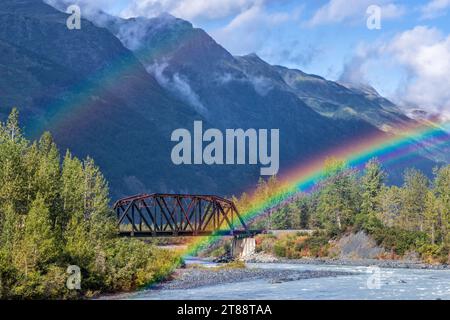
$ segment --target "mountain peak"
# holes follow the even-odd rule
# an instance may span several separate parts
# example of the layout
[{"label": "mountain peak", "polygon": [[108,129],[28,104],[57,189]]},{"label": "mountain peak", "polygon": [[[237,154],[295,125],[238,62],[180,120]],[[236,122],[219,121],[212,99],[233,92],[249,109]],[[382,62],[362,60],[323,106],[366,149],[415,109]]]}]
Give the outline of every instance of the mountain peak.
[{"label": "mountain peak", "polygon": [[264,60],[260,58],[256,53],[252,52],[252,53],[245,55],[242,56],[242,58],[244,58],[254,60],[262,61]]}]

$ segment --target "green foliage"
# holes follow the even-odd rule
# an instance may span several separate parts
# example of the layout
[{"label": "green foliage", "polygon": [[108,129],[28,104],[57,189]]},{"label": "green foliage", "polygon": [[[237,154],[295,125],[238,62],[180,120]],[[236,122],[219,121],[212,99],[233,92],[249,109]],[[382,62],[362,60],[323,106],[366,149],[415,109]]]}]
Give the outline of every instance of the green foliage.
[{"label": "green foliage", "polygon": [[[404,175],[404,183],[402,187],[385,185],[386,175],[380,163],[375,159],[370,160],[362,173],[350,168],[342,161],[332,158],[326,161],[322,178],[315,189],[308,195],[302,194],[273,209],[266,220],[259,221],[258,227],[272,226],[273,229],[309,229],[320,230],[323,238],[312,237],[307,240],[293,237],[279,239],[261,238],[257,244],[257,250],[268,252],[284,257],[300,257],[305,255],[320,256],[327,250],[328,244],[327,240],[338,237],[345,232],[354,232],[362,230],[375,238],[379,244],[385,247],[398,257],[410,252],[415,252],[421,255],[424,260],[431,261],[449,262],[450,234],[450,166],[435,169],[433,182],[422,173],[414,169],[407,170]],[[266,193],[270,193],[271,189],[264,185]]]},{"label": "green foliage", "polygon": [[377,217],[377,213],[380,208],[380,196],[383,190],[386,177],[387,176],[378,160],[376,159],[372,159],[366,164],[363,176],[361,178],[362,197],[361,202],[361,211],[356,215],[355,222],[356,229],[363,229],[369,232],[369,233],[382,225],[380,220]]},{"label": "green foliage", "polygon": [[53,263],[60,254],[60,249],[53,229],[50,215],[50,211],[45,204],[43,197],[39,194],[37,198],[32,202],[30,211],[26,216],[23,231],[23,238],[20,247],[23,260],[21,269],[27,274],[29,270],[44,270],[46,266]]},{"label": "green foliage", "polygon": [[270,218],[271,220],[271,225],[272,229],[286,230],[287,229],[293,229],[300,225],[298,220],[301,217],[297,203],[294,202],[290,204],[281,208],[273,213]]},{"label": "green foliage", "polygon": [[424,216],[426,200],[429,187],[429,180],[424,174],[414,169],[410,169],[405,172],[405,181],[403,191],[403,198],[404,196],[402,218],[403,227],[413,230],[424,230]]},{"label": "green foliage", "polygon": [[354,170],[349,169],[341,162],[330,161],[325,170],[326,174],[326,178],[322,183],[322,188],[318,191],[317,218],[321,226],[333,234],[338,234],[344,231],[353,224],[354,218],[360,207],[360,201],[357,174]]},{"label": "green foliage", "polygon": [[112,241],[105,252],[104,260],[96,263],[103,269],[104,281],[109,290],[115,291],[120,290],[131,290],[152,284],[152,283],[163,279],[172,272],[175,267],[180,264],[181,261],[179,256],[170,251],[156,248],[134,239],[122,239]]},{"label": "green foliage", "polygon": [[[180,262],[177,253],[158,249],[153,246],[137,240],[117,239],[117,227],[109,206],[108,185],[99,169],[91,158],[81,161],[67,152],[62,163],[58,149],[49,133],[44,133],[38,142],[30,143],[23,137],[19,124],[17,111],[14,108],[7,122],[0,124],[0,298],[39,299],[66,298],[77,298],[105,291],[130,290],[156,281],[164,277]],[[71,291],[66,288],[67,275],[66,270],[69,265],[78,265],[82,272],[81,291]]]},{"label": "green foliage", "polygon": [[388,249],[392,249],[396,254],[401,256],[410,251],[413,251],[427,243],[429,243],[429,239],[427,234],[423,232],[417,231],[410,231],[402,229],[395,227],[383,227],[375,230],[372,235],[377,242],[384,247]]}]

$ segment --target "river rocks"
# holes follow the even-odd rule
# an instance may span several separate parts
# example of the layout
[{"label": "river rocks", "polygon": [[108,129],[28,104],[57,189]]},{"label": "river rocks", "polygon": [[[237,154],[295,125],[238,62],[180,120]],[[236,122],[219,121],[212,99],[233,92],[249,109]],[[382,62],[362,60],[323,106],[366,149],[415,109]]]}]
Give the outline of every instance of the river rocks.
[{"label": "river rocks", "polygon": [[259,252],[260,253],[255,253],[242,259],[244,261],[248,263],[274,263],[279,261],[280,260],[276,257],[267,253]]},{"label": "river rocks", "polygon": [[228,263],[234,261],[234,257],[229,253],[226,254],[213,259],[212,261],[215,263]]},{"label": "river rocks", "polygon": [[394,260],[370,259],[335,259],[313,258],[305,258],[301,259],[280,259],[275,263],[294,264],[301,264],[324,265],[354,266],[367,266],[365,267],[373,266],[377,266],[381,268],[393,268],[416,269],[427,269],[442,270],[446,270],[450,269],[450,265],[434,265],[416,262],[412,261]]},{"label": "river rocks", "polygon": [[296,281],[306,279],[325,277],[332,277],[348,275],[352,275],[356,273],[333,271],[307,271],[291,270],[269,269],[256,269],[251,268],[243,269],[220,269],[188,269],[178,270],[171,281],[166,282],[153,286],[153,289],[175,290],[180,289],[190,289],[205,286],[241,282],[263,279],[273,284],[291,281]]}]

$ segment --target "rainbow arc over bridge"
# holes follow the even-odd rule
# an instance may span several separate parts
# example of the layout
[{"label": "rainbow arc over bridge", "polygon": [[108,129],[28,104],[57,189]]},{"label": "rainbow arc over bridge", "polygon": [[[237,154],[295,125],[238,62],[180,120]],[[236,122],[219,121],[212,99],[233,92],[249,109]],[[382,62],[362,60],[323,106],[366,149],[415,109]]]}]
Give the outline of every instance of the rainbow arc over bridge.
[{"label": "rainbow arc over bridge", "polygon": [[[281,187],[270,197],[262,199],[254,195],[254,191],[250,191],[250,209],[240,213],[245,222],[247,222],[264,215],[268,210],[287,201],[297,194],[308,192],[323,179],[324,171],[324,163],[327,158],[333,157],[345,161],[352,168],[362,169],[370,159],[377,158],[385,167],[394,166],[405,161],[412,161],[425,147],[429,150],[439,150],[444,147],[450,148],[450,122],[438,124],[430,121],[413,122],[401,128],[398,133],[392,134],[380,133],[365,137],[356,141],[345,142],[345,144],[322,154],[305,163],[293,168],[281,177]],[[194,255],[205,247],[217,241],[220,237],[212,236],[193,240],[185,251],[184,256]]]}]

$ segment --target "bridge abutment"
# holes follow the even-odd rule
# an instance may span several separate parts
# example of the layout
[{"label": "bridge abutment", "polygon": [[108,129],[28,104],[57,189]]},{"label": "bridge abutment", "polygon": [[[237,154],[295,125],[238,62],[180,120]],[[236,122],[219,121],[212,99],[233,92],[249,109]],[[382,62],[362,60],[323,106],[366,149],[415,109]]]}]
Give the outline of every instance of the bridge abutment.
[{"label": "bridge abutment", "polygon": [[231,253],[234,258],[241,259],[249,256],[255,253],[256,247],[256,243],[255,238],[251,237],[252,238],[235,238],[237,237],[233,238],[232,244]]}]

